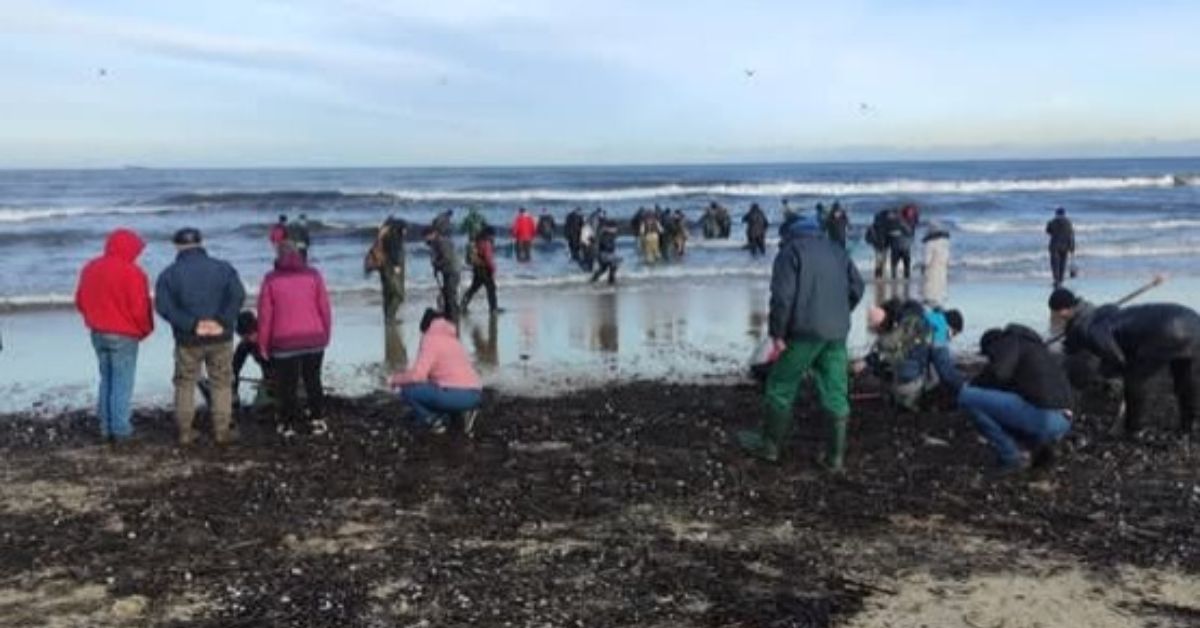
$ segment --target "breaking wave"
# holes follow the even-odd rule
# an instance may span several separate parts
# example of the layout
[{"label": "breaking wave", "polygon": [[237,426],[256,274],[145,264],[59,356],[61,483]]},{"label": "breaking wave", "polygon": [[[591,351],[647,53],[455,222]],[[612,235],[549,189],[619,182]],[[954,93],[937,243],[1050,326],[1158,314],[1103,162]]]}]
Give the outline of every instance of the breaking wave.
[{"label": "breaking wave", "polygon": [[832,197],[892,195],[971,194],[1014,192],[1048,192],[1082,190],[1108,190],[1138,188],[1165,188],[1197,184],[1197,177],[1166,174],[1159,176],[1111,177],[1077,177],[1050,179],[1000,179],[954,180],[899,179],[847,182],[786,181],[753,183],[666,184],[607,188],[525,188],[506,190],[484,190],[404,189],[387,191],[295,190],[256,192],[225,192],[180,194],[158,199],[160,203],[170,205],[229,204],[279,205],[348,201],[405,202],[596,202],[695,197],[775,197],[798,196]]}]

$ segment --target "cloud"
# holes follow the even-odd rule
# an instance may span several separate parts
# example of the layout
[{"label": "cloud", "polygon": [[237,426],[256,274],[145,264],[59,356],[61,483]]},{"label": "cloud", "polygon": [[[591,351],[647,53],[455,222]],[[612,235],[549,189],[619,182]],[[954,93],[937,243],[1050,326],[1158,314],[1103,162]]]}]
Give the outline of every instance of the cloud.
[{"label": "cloud", "polygon": [[385,75],[392,79],[418,79],[468,74],[466,67],[446,59],[395,47],[372,47],[340,42],[314,42],[302,37],[291,39],[256,37],[209,32],[135,18],[101,16],[46,4],[33,4],[18,2],[6,8],[5,22],[0,23],[0,30],[96,40],[188,61],[252,69],[263,69],[290,72],[335,71]]}]

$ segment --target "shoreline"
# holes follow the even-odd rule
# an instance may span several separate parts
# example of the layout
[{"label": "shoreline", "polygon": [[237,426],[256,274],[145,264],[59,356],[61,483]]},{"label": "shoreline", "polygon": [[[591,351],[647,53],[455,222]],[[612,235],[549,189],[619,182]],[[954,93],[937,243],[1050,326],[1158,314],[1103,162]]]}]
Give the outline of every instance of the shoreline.
[{"label": "shoreline", "polygon": [[[755,345],[765,337],[768,283],[765,277],[718,277],[701,280],[621,283],[614,288],[585,284],[564,288],[501,288],[500,301],[506,312],[494,318],[474,311],[462,321],[461,336],[487,386],[508,393],[546,397],[638,379],[680,383],[740,380]],[[0,318],[5,347],[0,356],[0,414],[33,410],[45,414],[90,407],[96,379],[94,357],[83,322],[72,309],[11,314]],[[413,291],[400,313],[402,323],[388,330],[383,327],[379,294],[367,292],[335,298],[333,342],[326,353],[325,384],[339,394],[353,397],[382,390],[387,374],[403,368],[415,355],[420,335],[414,326],[432,293]],[[951,347],[960,359],[973,357],[979,335],[986,329],[1016,321],[1046,333],[1051,328],[1045,302],[1050,287],[1023,281],[951,283],[948,306],[962,310],[966,318],[966,331]],[[135,407],[163,407],[170,403],[173,341],[160,319],[155,332],[140,348]],[[863,302],[854,313],[848,345],[853,356],[865,352],[871,340],[864,331],[865,304],[904,294],[904,283],[869,283]],[[1174,278],[1137,302],[1173,301],[1200,307],[1200,278]],[[1134,287],[1129,282],[1092,279],[1071,284],[1082,296],[1099,302],[1116,299]],[[919,296],[919,283],[912,281],[908,295]],[[249,365],[247,375],[253,378],[258,371]]]}]

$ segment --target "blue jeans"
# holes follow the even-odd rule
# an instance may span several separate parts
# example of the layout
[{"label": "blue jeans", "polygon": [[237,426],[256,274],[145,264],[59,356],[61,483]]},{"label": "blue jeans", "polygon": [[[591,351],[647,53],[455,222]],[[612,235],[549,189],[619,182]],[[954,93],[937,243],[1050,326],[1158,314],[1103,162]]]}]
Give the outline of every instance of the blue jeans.
[{"label": "blue jeans", "polygon": [[98,360],[100,379],[99,385],[97,413],[100,425],[100,431],[103,437],[128,438],[132,433],[130,418],[132,410],[131,402],[134,385],[138,350],[138,340],[125,336],[92,332],[92,341]]},{"label": "blue jeans", "polygon": [[465,412],[479,407],[482,402],[482,391],[478,389],[454,388],[444,388],[431,383],[417,383],[403,386],[398,394],[412,408],[416,421],[427,425],[432,423],[435,415],[441,415]]},{"label": "blue jeans", "polygon": [[1032,405],[1015,393],[964,385],[958,396],[958,405],[970,415],[976,427],[995,451],[1002,465],[1016,465],[1020,459],[1020,451],[1016,441],[1020,440],[1033,447],[1049,444],[1062,438],[1071,428],[1063,411],[1043,409]]}]

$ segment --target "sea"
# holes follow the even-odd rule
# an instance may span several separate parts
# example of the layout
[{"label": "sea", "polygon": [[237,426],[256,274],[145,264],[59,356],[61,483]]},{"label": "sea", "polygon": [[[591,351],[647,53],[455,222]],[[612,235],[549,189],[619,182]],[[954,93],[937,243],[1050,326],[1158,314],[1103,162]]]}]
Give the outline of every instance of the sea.
[{"label": "sea", "polygon": [[[736,219],[753,203],[759,203],[777,226],[784,201],[804,210],[838,201],[848,209],[853,226],[851,252],[865,270],[872,254],[860,236],[876,210],[916,202],[924,220],[936,219],[950,230],[952,243],[951,282],[1018,280],[1049,281],[1044,227],[1056,207],[1064,207],[1077,228],[1079,273],[1096,278],[1140,278],[1159,271],[1180,276],[1200,274],[1200,159],[1071,160],[658,166],[334,169],[234,169],[186,170],[133,167],[110,170],[0,170],[0,244],[4,261],[0,281],[0,307],[41,308],[70,304],[81,265],[101,252],[106,234],[120,226],[134,229],[149,243],[141,262],[152,278],[172,260],[171,233],[184,226],[200,228],[211,253],[233,263],[252,292],[273,263],[266,232],[279,215],[308,217],[312,234],[311,259],[338,295],[378,291],[378,280],[362,272],[362,259],[381,220],[393,215],[419,225],[450,208],[459,220],[473,207],[500,229],[499,285],[548,290],[585,283],[587,276],[571,262],[562,239],[537,247],[532,263],[517,264],[508,245],[507,228],[519,207],[553,214],[559,223],[572,208],[603,208],[611,218],[626,220],[640,207],[657,205],[684,210],[694,228],[685,259],[656,267],[643,267],[637,260],[633,238],[621,238],[625,282],[688,282],[737,276],[766,277],[771,259],[751,259],[739,227],[729,241],[704,241],[697,225],[704,207],[714,200],[731,209]],[[433,284],[425,248],[415,241],[409,248],[411,281],[417,288]]]}]

